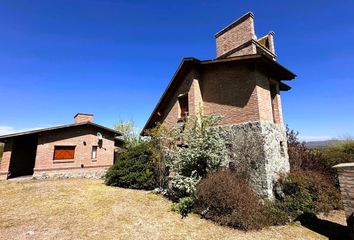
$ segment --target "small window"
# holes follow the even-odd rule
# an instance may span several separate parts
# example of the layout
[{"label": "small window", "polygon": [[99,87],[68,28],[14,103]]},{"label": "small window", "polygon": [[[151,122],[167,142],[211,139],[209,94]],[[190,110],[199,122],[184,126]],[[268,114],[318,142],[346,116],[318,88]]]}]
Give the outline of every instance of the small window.
[{"label": "small window", "polygon": [[75,153],[75,146],[55,146],[54,153],[54,160],[70,160],[74,159]]},{"label": "small window", "polygon": [[92,160],[96,160],[97,158],[97,146],[92,146],[92,152],[91,156]]},{"label": "small window", "polygon": [[274,84],[270,84],[270,90],[271,100],[272,112],[274,124],[275,123],[279,122],[277,120],[277,111],[276,104],[277,90],[277,86]]},{"label": "small window", "polygon": [[188,108],[188,96],[189,95],[185,94],[183,95],[178,98],[180,110],[180,113],[179,118],[183,118],[187,116],[188,116],[189,109]]},{"label": "small window", "polygon": [[280,141],[280,153],[282,157],[285,157],[285,153],[284,142],[282,141]]}]

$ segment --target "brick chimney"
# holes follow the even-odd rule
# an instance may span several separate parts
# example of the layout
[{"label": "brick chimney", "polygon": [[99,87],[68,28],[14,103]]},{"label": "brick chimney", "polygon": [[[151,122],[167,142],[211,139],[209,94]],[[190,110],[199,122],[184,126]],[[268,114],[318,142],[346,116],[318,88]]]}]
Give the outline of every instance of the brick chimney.
[{"label": "brick chimney", "polygon": [[81,123],[90,122],[92,123],[93,121],[94,114],[93,116],[93,114],[77,113],[74,117],[74,123]]},{"label": "brick chimney", "polygon": [[255,33],[254,22],[254,16],[252,12],[248,12],[240,18],[235,21],[220,31],[215,35],[216,39],[216,58],[226,58],[238,56],[248,55],[260,53],[260,52],[265,53],[275,60],[274,39],[274,34],[272,31],[265,36],[259,39],[258,40]]}]

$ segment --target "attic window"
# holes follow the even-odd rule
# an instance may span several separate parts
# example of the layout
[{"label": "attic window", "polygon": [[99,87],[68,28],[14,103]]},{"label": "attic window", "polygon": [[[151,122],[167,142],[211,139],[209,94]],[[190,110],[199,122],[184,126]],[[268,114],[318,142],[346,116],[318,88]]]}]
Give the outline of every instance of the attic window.
[{"label": "attic window", "polygon": [[182,95],[178,97],[179,107],[179,118],[181,119],[186,117],[187,116],[188,116],[189,109],[188,106],[188,94],[183,94],[185,95]]}]

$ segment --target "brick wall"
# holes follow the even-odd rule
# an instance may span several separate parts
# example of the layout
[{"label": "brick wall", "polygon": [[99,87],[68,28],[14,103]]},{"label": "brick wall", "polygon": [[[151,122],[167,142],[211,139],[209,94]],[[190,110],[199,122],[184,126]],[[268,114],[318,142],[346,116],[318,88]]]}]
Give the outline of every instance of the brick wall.
[{"label": "brick wall", "polygon": [[183,81],[181,85],[175,90],[173,96],[170,98],[168,103],[163,112],[161,113],[162,115],[160,122],[165,124],[169,126],[173,126],[176,125],[179,118],[180,112],[178,100],[178,96],[182,94],[188,94],[189,110],[189,115],[196,115],[199,110],[199,104],[202,108],[203,103],[201,99],[201,95],[199,83],[199,79],[200,77],[198,71],[192,70],[183,77]]},{"label": "brick wall", "polygon": [[236,124],[244,122],[259,120],[259,113],[258,109],[255,73],[246,66],[244,65],[227,65],[223,64],[205,70],[202,75],[201,87],[204,104],[204,113],[207,115],[221,115],[225,118],[220,122],[221,125]]},{"label": "brick wall", "polygon": [[10,140],[6,142],[4,146],[4,150],[2,159],[0,163],[0,180],[7,179],[8,170],[10,165],[11,153],[12,153],[11,151],[13,146],[13,142],[11,138]]},{"label": "brick wall", "polygon": [[344,206],[347,218],[352,214],[354,213],[354,163],[347,163],[343,164],[340,164],[333,167],[337,169],[340,186],[342,197],[342,199]]},{"label": "brick wall", "polygon": [[[204,69],[194,70],[185,75],[181,84],[175,91],[164,110],[163,115],[160,122],[172,127],[177,124],[179,116],[179,111],[178,95],[188,93],[189,107],[189,112],[190,116],[196,115],[200,109],[206,115],[221,115],[225,118],[219,124],[224,125],[236,124],[255,121],[268,121],[282,124],[281,103],[278,84],[276,85],[277,94],[272,103],[270,92],[270,79],[265,75],[260,72],[256,71],[246,64],[222,64],[209,67]],[[273,85],[278,83],[273,81]]]},{"label": "brick wall", "polygon": [[[243,16],[222,30],[216,34],[216,53],[217,57],[219,57],[239,46],[253,39],[256,40],[256,37],[254,27],[254,19],[252,13],[248,13]],[[247,48],[247,54],[256,53],[253,48]],[[240,55],[242,54],[237,54]]]},{"label": "brick wall", "polygon": [[[59,169],[65,169],[68,171],[73,171],[69,169],[79,169],[84,168],[109,166],[113,165],[114,157],[114,137],[113,133],[108,132],[84,126],[72,128],[61,131],[52,132],[41,134],[38,138],[37,152],[34,171],[37,172],[58,170]],[[53,160],[54,150],[55,146],[71,146],[75,145],[75,155],[73,160],[61,161]],[[97,135],[96,137],[97,132],[101,132],[103,136],[102,146],[97,148],[97,159],[91,159],[92,146],[99,146]]]}]

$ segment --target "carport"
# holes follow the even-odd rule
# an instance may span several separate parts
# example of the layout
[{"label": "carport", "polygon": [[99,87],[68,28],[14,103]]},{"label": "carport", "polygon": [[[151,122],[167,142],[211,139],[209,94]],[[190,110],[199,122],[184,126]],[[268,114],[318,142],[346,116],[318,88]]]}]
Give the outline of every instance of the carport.
[{"label": "carport", "polygon": [[12,154],[11,154],[9,170],[9,178],[29,175],[33,175],[33,170],[35,163],[37,144],[37,135],[33,134],[31,135],[27,135],[18,137],[13,139]]}]

